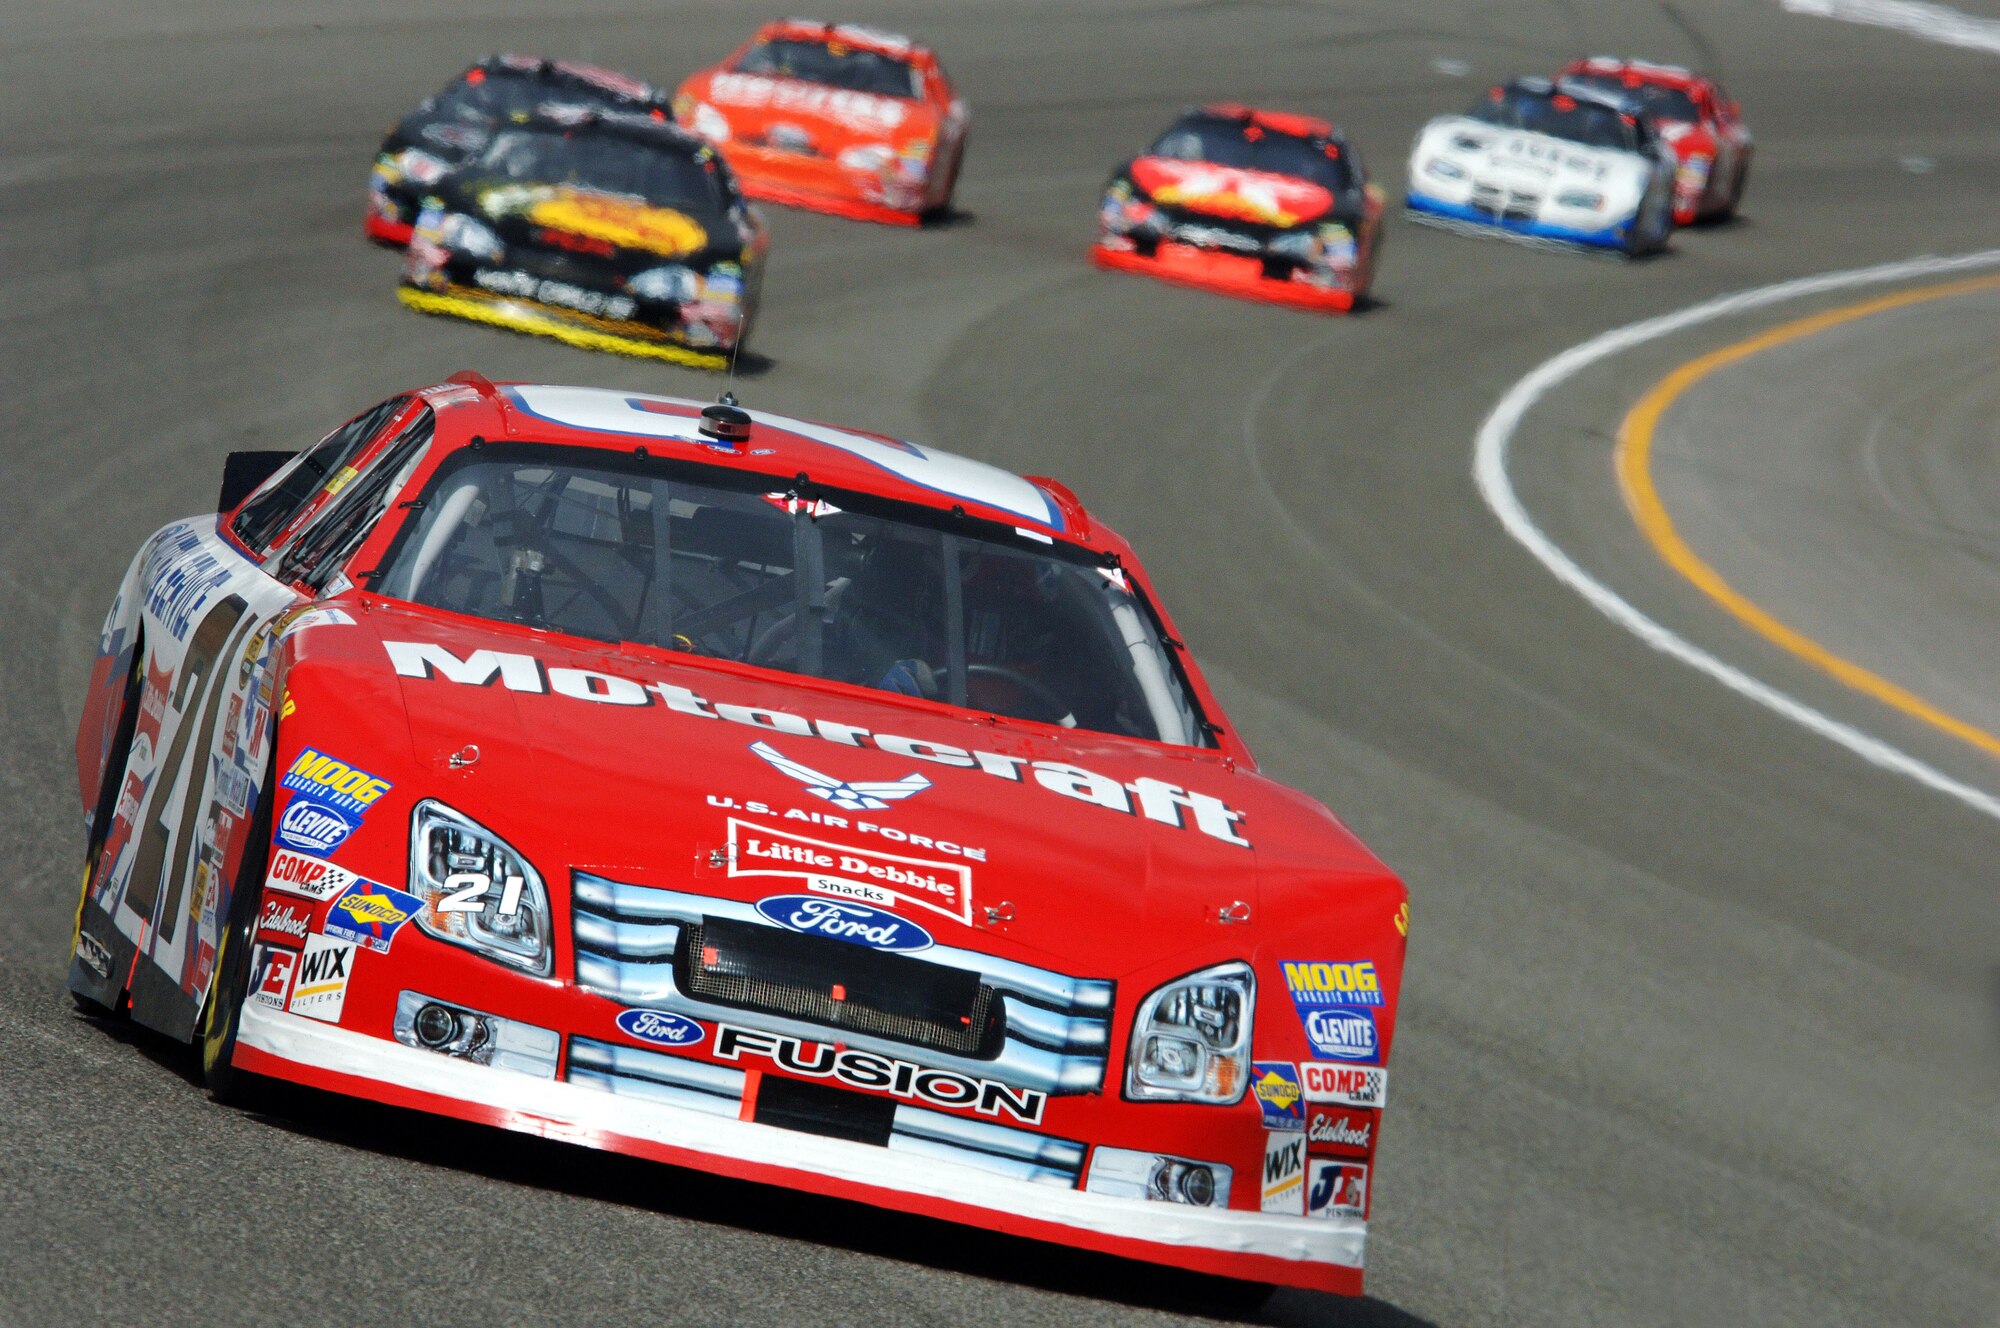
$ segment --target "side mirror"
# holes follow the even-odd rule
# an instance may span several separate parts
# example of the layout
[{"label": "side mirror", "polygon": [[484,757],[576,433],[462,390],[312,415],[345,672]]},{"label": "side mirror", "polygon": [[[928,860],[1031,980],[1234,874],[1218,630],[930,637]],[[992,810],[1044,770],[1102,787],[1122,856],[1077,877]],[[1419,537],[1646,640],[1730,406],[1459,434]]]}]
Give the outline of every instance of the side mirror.
[{"label": "side mirror", "polygon": [[218,513],[231,512],[283,466],[299,454],[295,451],[237,451],[226,455],[217,508]]}]

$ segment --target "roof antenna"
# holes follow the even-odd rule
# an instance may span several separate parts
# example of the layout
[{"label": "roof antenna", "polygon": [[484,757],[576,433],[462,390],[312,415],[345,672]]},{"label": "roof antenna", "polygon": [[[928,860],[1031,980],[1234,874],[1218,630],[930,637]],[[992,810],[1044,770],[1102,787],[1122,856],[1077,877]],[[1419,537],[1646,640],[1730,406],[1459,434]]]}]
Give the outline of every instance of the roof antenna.
[{"label": "roof antenna", "polygon": [[698,431],[703,435],[735,449],[740,449],[749,440],[754,418],[738,406],[734,392],[725,390],[716,404],[706,407],[701,411]]}]

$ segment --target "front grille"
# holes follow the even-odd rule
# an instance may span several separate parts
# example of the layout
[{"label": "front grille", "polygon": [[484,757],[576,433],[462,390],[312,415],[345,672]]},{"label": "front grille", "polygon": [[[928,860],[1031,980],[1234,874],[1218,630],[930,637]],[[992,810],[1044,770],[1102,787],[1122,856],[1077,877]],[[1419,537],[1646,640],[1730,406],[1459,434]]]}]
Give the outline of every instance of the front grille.
[{"label": "front grille", "polygon": [[685,930],[675,966],[691,996],[736,1008],[783,1015],[845,1031],[871,1033],[914,1046],[934,1048],[965,1057],[990,1057],[998,1048],[1001,1008],[997,994],[972,973],[827,938],[795,934],[779,928],[705,917],[702,923]]},{"label": "front grille", "polygon": [[1470,200],[1471,206],[1498,219],[1520,222],[1532,222],[1539,218],[1542,199],[1541,193],[1502,189],[1491,184],[1475,183]]},{"label": "front grille", "polygon": [[842,1041],[853,1047],[1051,1095],[1097,1093],[1105,1082],[1114,991],[1111,981],[1076,978],[970,950],[936,944],[918,956],[886,953],[840,940],[792,932],[766,920],[751,904],[623,883],[578,870],[572,877],[576,985],[628,1006],[666,1011],[701,1021],[730,1023],[817,1042]]}]

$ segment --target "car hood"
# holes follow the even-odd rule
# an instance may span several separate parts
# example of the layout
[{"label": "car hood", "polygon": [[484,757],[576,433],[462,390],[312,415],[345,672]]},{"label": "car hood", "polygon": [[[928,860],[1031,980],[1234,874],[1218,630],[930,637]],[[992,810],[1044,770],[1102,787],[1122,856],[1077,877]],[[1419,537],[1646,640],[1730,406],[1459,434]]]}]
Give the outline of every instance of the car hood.
[{"label": "car hood", "polygon": [[1623,179],[1651,168],[1649,160],[1637,154],[1616,149],[1594,148],[1545,134],[1502,128],[1467,118],[1452,118],[1432,123],[1421,137],[1418,156],[1443,156],[1473,170],[1483,180],[1526,185],[1586,187]]},{"label": "car hood", "polygon": [[1132,162],[1126,171],[1134,186],[1156,204],[1219,219],[1281,229],[1307,224],[1325,216],[1336,207],[1336,195],[1314,182],[1282,174],[1143,155]]},{"label": "car hood", "polygon": [[[806,81],[722,70],[697,74],[685,83],[679,93],[720,113],[721,125],[709,116],[698,116],[697,130],[723,143],[739,140],[830,157],[846,147],[873,142],[897,144],[934,138],[940,128],[938,109],[922,101],[848,90]],[[787,139],[783,133],[787,126],[803,137]]]},{"label": "car hood", "polygon": [[562,185],[511,182],[454,175],[442,190],[449,205],[489,221],[506,244],[561,248],[606,258],[627,257],[638,260],[685,259],[702,255],[734,256],[744,243],[732,222],[600,191]]},{"label": "car hood", "polygon": [[352,625],[305,633],[289,691],[339,711],[347,748],[367,740],[382,751],[350,754],[391,768],[410,797],[439,797],[504,836],[560,888],[574,869],[630,884],[750,901],[786,894],[830,894],[887,908],[926,927],[938,942],[1111,978],[1188,953],[1192,968],[1223,945],[1247,958],[1256,938],[1283,934],[1319,942],[1330,917],[1362,901],[1386,920],[1403,888],[1323,807],[1213,753],[992,719],[833,685],[801,684],[770,673],[646,648],[606,646],[362,597]]}]

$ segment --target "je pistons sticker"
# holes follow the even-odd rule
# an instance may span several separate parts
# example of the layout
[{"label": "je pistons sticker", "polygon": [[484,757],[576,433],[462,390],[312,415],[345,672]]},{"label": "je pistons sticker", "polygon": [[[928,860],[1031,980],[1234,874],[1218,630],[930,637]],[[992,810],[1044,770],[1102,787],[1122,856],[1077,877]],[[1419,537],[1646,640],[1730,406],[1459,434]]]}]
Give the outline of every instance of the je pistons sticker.
[{"label": "je pistons sticker", "polygon": [[891,907],[901,903],[914,904],[971,925],[971,869],[963,865],[920,859],[821,841],[731,818],[729,822],[729,876],[734,877],[777,877],[798,880],[806,891],[873,907]]},{"label": "je pistons sticker", "polygon": [[357,880],[332,904],[322,928],[324,934],[387,953],[397,931],[423,907],[422,901],[414,895],[371,881]]}]

